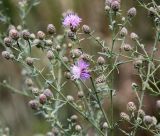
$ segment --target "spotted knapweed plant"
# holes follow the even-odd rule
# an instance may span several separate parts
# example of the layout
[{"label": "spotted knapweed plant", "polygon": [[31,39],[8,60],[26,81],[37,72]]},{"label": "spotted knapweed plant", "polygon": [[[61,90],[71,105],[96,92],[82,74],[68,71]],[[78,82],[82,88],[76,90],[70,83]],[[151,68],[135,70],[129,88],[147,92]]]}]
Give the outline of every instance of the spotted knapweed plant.
[{"label": "spotted knapweed plant", "polygon": [[[128,25],[132,23],[137,13],[136,7],[129,8],[125,17],[122,15],[121,4],[121,0],[106,0],[104,4],[106,16],[108,17],[110,22],[108,27],[111,34],[111,42],[106,41],[96,37],[93,29],[83,23],[83,18],[79,17],[78,14],[73,11],[69,10],[62,15],[62,26],[64,29],[64,33],[60,34],[56,34],[56,29],[54,25],[50,23],[47,27],[46,32],[39,31],[35,34],[28,30],[25,26],[25,19],[32,6],[36,5],[38,1],[35,0],[31,5],[25,1],[20,3],[21,18],[22,22],[18,27],[10,26],[5,35],[0,37],[4,38],[4,50],[2,53],[3,58],[16,64],[20,64],[22,68],[22,75],[25,80],[22,90],[17,89],[5,80],[0,84],[14,92],[30,98],[28,105],[38,114],[43,115],[45,120],[49,123],[52,128],[50,132],[47,132],[47,136],[84,136],[88,135],[101,136],[115,136],[119,135],[134,136],[138,135],[138,131],[142,131],[148,132],[149,135],[160,136],[160,125],[158,122],[158,118],[147,114],[143,109],[144,95],[152,95],[157,99],[159,98],[160,94],[159,79],[156,75],[160,67],[160,59],[155,56],[160,39],[160,6],[153,0],[147,4],[142,0],[137,0],[137,6],[144,8],[148,15],[149,19],[153,21],[154,36],[154,42],[150,51],[146,50],[145,44],[142,43],[142,39],[135,32],[131,32],[127,29]],[[137,76],[140,80],[139,84],[133,82],[131,86],[137,100],[136,105],[133,101],[128,102],[126,108],[128,112],[121,112],[119,118],[114,116],[114,104],[113,102],[116,97],[117,90],[115,86],[115,73],[119,73],[119,67],[127,63],[132,64],[137,72]],[[87,50],[83,49],[83,40],[90,40],[101,48],[97,53],[93,55],[88,54]],[[63,120],[63,112],[65,112],[66,106],[71,109],[72,115]],[[155,109],[160,109],[160,100],[157,100],[155,105]],[[106,109],[104,102],[105,98],[110,101]],[[39,58],[35,54],[36,50],[40,50],[41,54]],[[44,58],[48,60],[43,68],[42,65]]]}]

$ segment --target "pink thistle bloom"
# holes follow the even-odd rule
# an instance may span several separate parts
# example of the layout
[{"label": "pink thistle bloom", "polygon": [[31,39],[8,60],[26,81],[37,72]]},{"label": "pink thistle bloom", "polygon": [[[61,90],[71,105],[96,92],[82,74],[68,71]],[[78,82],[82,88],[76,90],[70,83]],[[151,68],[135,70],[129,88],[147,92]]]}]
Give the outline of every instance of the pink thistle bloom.
[{"label": "pink thistle bloom", "polygon": [[75,13],[70,11],[71,12],[66,13],[64,16],[63,22],[62,23],[64,27],[69,27],[73,29],[75,29],[81,24],[79,23],[83,20]]},{"label": "pink thistle bloom", "polygon": [[85,80],[89,78],[90,78],[90,74],[88,70],[89,64],[85,61],[81,59],[82,60],[78,60],[75,65],[74,64],[71,68],[71,72],[73,79],[80,79]]}]

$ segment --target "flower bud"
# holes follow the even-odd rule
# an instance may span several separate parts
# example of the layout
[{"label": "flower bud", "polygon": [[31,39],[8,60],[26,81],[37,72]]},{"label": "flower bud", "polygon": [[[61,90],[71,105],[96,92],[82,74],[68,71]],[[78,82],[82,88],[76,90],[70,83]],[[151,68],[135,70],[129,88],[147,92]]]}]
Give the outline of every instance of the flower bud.
[{"label": "flower bud", "polygon": [[29,40],[30,36],[30,32],[27,30],[23,30],[22,33],[23,39],[28,40]]},{"label": "flower bud", "polygon": [[132,32],[130,35],[130,38],[133,40],[137,40],[138,39],[138,35],[137,34]]},{"label": "flower bud", "polygon": [[120,117],[122,120],[129,121],[130,121],[129,115],[123,112],[120,113]]},{"label": "flower bud", "polygon": [[153,120],[153,118],[151,116],[147,115],[145,117],[144,115],[143,122],[147,125],[148,125],[152,124]]},{"label": "flower bud", "polygon": [[105,7],[105,11],[109,11],[110,9],[110,8],[107,4]]},{"label": "flower bud", "polygon": [[129,9],[127,13],[128,17],[132,18],[132,17],[136,16],[136,8],[133,7]]},{"label": "flower bud", "polygon": [[78,97],[81,98],[85,97],[84,96],[84,95],[83,91],[79,91],[78,93]]},{"label": "flower bud", "polygon": [[56,136],[51,132],[47,132],[46,136]]},{"label": "flower bud", "polygon": [[159,110],[160,108],[160,100],[157,100],[156,102],[156,106]]},{"label": "flower bud", "polygon": [[10,59],[13,60],[15,56],[12,54],[10,54]]},{"label": "flower bud", "polygon": [[105,64],[105,60],[101,55],[99,58],[98,56],[97,62],[100,66],[101,65]]},{"label": "flower bud", "polygon": [[61,46],[59,45],[57,45],[56,48],[57,51],[60,51],[61,50]]},{"label": "flower bud", "polygon": [[65,55],[62,59],[66,64],[69,60]]},{"label": "flower bud", "polygon": [[34,33],[31,33],[29,37],[31,40],[34,40],[36,37]]},{"label": "flower bud", "polygon": [[140,109],[138,111],[139,116],[142,118],[146,115],[145,114],[144,110]]},{"label": "flower bud", "polygon": [[37,34],[38,39],[43,40],[45,37],[45,33],[42,31],[38,31]]},{"label": "flower bud", "polygon": [[78,116],[77,115],[73,115],[70,117],[71,121],[75,122],[76,120],[77,122]]},{"label": "flower bud", "polygon": [[45,89],[43,93],[47,98],[48,99],[52,98],[53,96],[53,94],[51,90],[49,89]]},{"label": "flower bud", "polygon": [[155,9],[152,7],[149,8],[149,13],[148,13],[150,17],[154,17],[155,15]]},{"label": "flower bud", "polygon": [[19,32],[15,29],[12,29],[9,31],[9,35],[12,39],[17,40],[18,40],[19,36]]},{"label": "flower bud", "polygon": [[42,94],[40,94],[39,97],[39,101],[41,104],[45,104],[47,100],[47,99],[46,95]]},{"label": "flower bud", "polygon": [[33,87],[32,89],[32,93],[37,96],[39,93],[40,92],[38,88]]},{"label": "flower bud", "polygon": [[7,47],[11,47],[12,43],[12,39],[9,37],[5,37],[4,39],[4,43]]},{"label": "flower bud", "polygon": [[8,60],[10,59],[10,53],[7,51],[2,51],[2,57]]},{"label": "flower bud", "polygon": [[33,82],[31,78],[27,78],[25,81],[25,84],[29,87],[33,86]]},{"label": "flower bud", "polygon": [[74,99],[73,96],[69,95],[68,94],[67,99],[70,103],[71,102],[75,100]]},{"label": "flower bud", "polygon": [[82,59],[86,61],[87,61],[91,60],[91,56],[89,54],[83,53],[80,57],[80,59]]},{"label": "flower bud", "polygon": [[117,12],[120,8],[120,3],[118,1],[114,1],[111,3],[111,7],[113,11]]},{"label": "flower bud", "polygon": [[156,117],[152,116],[152,125],[156,126],[155,125],[157,124],[157,120]]},{"label": "flower bud", "polygon": [[54,55],[52,51],[50,50],[48,50],[47,53],[47,57],[50,61],[51,60],[54,58]]},{"label": "flower bud", "polygon": [[33,58],[29,57],[26,58],[26,62],[29,66],[33,66],[33,62],[34,62]]},{"label": "flower bud", "polygon": [[125,51],[131,51],[132,49],[130,44],[124,44],[124,46],[122,47],[124,50]]},{"label": "flower bud", "polygon": [[83,24],[82,29],[85,34],[90,34],[91,33],[90,28],[88,25],[84,25]]},{"label": "flower bud", "polygon": [[124,27],[123,27],[120,32],[120,36],[123,37],[127,35],[128,34],[128,30]]},{"label": "flower bud", "polygon": [[65,78],[70,79],[71,79],[71,73],[69,72],[65,72],[64,74]]},{"label": "flower bud", "polygon": [[75,128],[76,131],[80,132],[82,129],[80,125],[76,125]]},{"label": "flower bud", "polygon": [[107,129],[108,127],[108,123],[106,122],[104,122],[102,126],[103,129]]},{"label": "flower bud", "polygon": [[53,44],[52,40],[45,40],[46,45],[48,46],[52,46]]},{"label": "flower bud", "polygon": [[70,38],[72,40],[73,40],[77,39],[75,37],[75,33],[71,31],[70,30],[67,34],[69,39]]},{"label": "flower bud", "polygon": [[127,105],[127,110],[133,112],[136,110],[136,107],[134,103],[133,102],[129,102]]},{"label": "flower bud", "polygon": [[52,24],[48,24],[47,28],[47,32],[50,34],[55,34],[56,30],[55,26]]},{"label": "flower bud", "polygon": [[32,109],[37,110],[39,105],[38,101],[36,100],[30,100],[28,104]]},{"label": "flower bud", "polygon": [[73,58],[77,58],[81,56],[82,55],[82,51],[79,49],[73,49],[72,52],[72,56]]},{"label": "flower bud", "polygon": [[96,79],[95,83],[98,84],[102,84],[106,82],[106,79],[104,75],[101,75],[97,78]]}]

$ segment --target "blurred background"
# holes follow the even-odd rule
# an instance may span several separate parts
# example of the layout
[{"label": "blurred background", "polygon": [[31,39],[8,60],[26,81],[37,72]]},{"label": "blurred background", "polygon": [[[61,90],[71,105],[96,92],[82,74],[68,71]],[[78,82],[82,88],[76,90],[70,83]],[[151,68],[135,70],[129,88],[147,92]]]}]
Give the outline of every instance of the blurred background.
[{"label": "blurred background", "polygon": [[[32,8],[26,19],[26,27],[33,32],[40,30],[46,31],[47,24],[52,23],[56,26],[57,33],[62,33],[61,19],[62,21],[62,13],[70,9],[78,13],[78,14],[83,20],[82,24],[86,24],[90,26],[96,32],[96,36],[99,36],[106,40],[110,41],[110,35],[108,25],[108,18],[104,11],[104,0],[41,0],[40,4]],[[6,88],[0,87],[0,120],[2,124],[5,124],[11,128],[12,133],[16,136],[31,136],[35,133],[40,133],[44,134],[50,129],[45,121],[40,117],[35,116],[33,111],[29,108],[27,104],[29,99],[25,97],[15,94],[10,93]],[[128,27],[129,32],[136,32],[141,38],[143,42],[148,49],[153,45],[151,44],[154,39],[154,31],[152,26],[152,22],[148,16],[146,11],[139,6],[135,0],[122,0],[121,5],[122,13],[125,16],[128,9],[134,6],[137,8],[137,15],[132,22]],[[115,109],[118,113],[126,110],[126,106],[127,102],[132,101],[136,101],[132,94],[131,87],[131,83],[137,81],[136,72],[131,64],[127,64],[120,67],[120,73],[117,77],[117,91],[118,89],[117,96],[115,99]],[[20,21],[18,4],[19,0],[0,0],[0,21],[0,29],[1,35],[6,32],[8,25],[7,23],[4,23],[2,19],[8,19],[3,16],[5,14],[11,18],[10,22],[15,26],[19,25]],[[21,76],[21,69],[18,65],[14,65],[11,61],[5,61],[0,55],[0,81],[6,80],[11,81],[15,88],[21,88],[22,77]],[[147,113],[151,115],[155,115],[155,101],[152,97],[146,96],[145,107]],[[97,47],[93,47],[88,51],[93,53],[97,51]],[[4,49],[3,46],[0,46],[0,52]],[[86,43],[87,47],[92,45]],[[147,134],[143,133],[143,136],[147,136]],[[106,99],[106,108],[108,103]],[[145,0],[146,2],[151,0]]]}]

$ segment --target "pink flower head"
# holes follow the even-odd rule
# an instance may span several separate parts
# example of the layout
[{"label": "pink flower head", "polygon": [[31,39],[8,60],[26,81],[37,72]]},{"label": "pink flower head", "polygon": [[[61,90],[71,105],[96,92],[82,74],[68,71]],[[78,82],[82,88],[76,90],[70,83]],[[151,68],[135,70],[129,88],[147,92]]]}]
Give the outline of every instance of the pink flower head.
[{"label": "pink flower head", "polygon": [[74,64],[71,68],[71,72],[73,79],[80,79],[85,80],[89,78],[90,78],[90,74],[88,70],[89,64],[85,61],[81,59],[82,60],[78,60],[75,65]]},{"label": "pink flower head", "polygon": [[70,27],[72,29],[76,29],[79,25],[82,20],[77,14],[71,11],[70,11],[66,13],[65,12],[64,18],[62,23],[64,27]]}]

